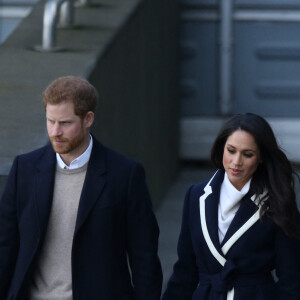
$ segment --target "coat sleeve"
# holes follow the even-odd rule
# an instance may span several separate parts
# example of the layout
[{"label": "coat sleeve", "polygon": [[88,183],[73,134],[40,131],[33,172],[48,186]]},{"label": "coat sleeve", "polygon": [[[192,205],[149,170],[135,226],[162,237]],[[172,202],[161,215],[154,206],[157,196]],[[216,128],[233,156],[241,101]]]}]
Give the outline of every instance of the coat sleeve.
[{"label": "coat sleeve", "polygon": [[278,278],[277,287],[278,285],[278,299],[283,300],[300,300],[300,240],[292,239],[286,236],[281,229],[278,229],[276,236],[275,244],[276,258],[276,274]]},{"label": "coat sleeve", "polygon": [[189,227],[189,221],[190,201],[192,186],[187,192],[185,197],[181,229],[177,249],[178,255],[178,259],[174,266],[172,275],[167,285],[167,288],[163,296],[162,300],[190,300],[195,289],[198,283],[198,273],[196,265],[196,259],[192,244],[192,242]]},{"label": "coat sleeve", "polygon": [[145,175],[143,167],[137,163],[133,168],[131,172],[129,183],[127,203],[127,248],[130,266],[132,274],[132,280],[134,288],[134,300],[160,300],[162,281],[162,272],[160,262],[158,256],[158,246],[159,228],[153,211],[149,193],[145,181]]},{"label": "coat sleeve", "polygon": [[14,272],[16,260],[18,252],[19,246],[19,235],[17,219],[16,191],[16,189],[17,159],[15,159],[12,167],[3,193],[0,202],[0,300],[5,300],[11,281]]}]

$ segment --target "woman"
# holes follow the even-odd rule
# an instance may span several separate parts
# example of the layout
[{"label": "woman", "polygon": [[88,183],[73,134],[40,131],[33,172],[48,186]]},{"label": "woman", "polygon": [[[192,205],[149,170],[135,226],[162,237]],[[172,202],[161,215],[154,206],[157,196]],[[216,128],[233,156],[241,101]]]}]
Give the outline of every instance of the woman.
[{"label": "woman", "polygon": [[262,117],[250,113],[234,116],[223,126],[212,147],[211,158],[218,170],[210,180],[190,187],[185,198],[181,231],[178,244],[178,259],[162,300],[277,300],[300,300],[300,238],[299,229],[300,219],[295,199],[293,173],[292,167],[285,155],[278,147],[274,134],[270,126]]}]

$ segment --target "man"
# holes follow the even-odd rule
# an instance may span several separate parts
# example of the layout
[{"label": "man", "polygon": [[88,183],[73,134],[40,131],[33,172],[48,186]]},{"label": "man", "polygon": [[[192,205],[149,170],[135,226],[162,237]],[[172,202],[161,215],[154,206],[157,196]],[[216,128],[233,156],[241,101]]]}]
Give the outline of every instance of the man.
[{"label": "man", "polygon": [[47,130],[51,144],[27,154],[16,157],[9,175],[5,189],[0,202],[0,300],[160,300],[162,276],[161,268],[157,253],[158,236],[159,232],[157,223],[151,207],[151,203],[145,180],[143,167],[138,163],[115,152],[100,144],[89,132],[94,120],[94,115],[98,97],[95,88],[85,80],[70,75],[53,81],[43,93],[43,100],[46,113]]}]

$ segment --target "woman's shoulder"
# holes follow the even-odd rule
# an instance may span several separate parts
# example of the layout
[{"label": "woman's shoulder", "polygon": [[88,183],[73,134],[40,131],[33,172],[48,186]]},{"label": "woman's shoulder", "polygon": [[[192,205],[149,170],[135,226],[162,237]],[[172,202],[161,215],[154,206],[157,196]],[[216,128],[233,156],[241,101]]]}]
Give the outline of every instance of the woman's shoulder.
[{"label": "woman's shoulder", "polygon": [[204,189],[210,180],[208,178],[207,180],[199,182],[200,183],[196,183],[191,186],[191,191],[194,192],[204,191]]},{"label": "woman's shoulder", "polygon": [[201,196],[205,191],[204,190],[208,185],[213,186],[219,186],[222,182],[224,178],[224,171],[218,169],[211,177],[206,179],[206,180],[200,182],[192,185],[189,190],[190,193],[192,194],[196,194]]},{"label": "woman's shoulder", "polygon": [[208,179],[192,185],[191,185],[187,191],[186,195],[190,200],[195,199],[199,199],[205,192],[205,188],[209,182],[210,180]]}]

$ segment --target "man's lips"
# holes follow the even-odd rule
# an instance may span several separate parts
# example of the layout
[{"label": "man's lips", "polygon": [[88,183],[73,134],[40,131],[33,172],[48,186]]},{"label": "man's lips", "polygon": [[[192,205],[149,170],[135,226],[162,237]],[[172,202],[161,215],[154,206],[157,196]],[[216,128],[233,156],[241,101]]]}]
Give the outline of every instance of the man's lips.
[{"label": "man's lips", "polygon": [[67,140],[62,140],[52,139],[52,143],[59,145],[65,143],[66,141]]}]

